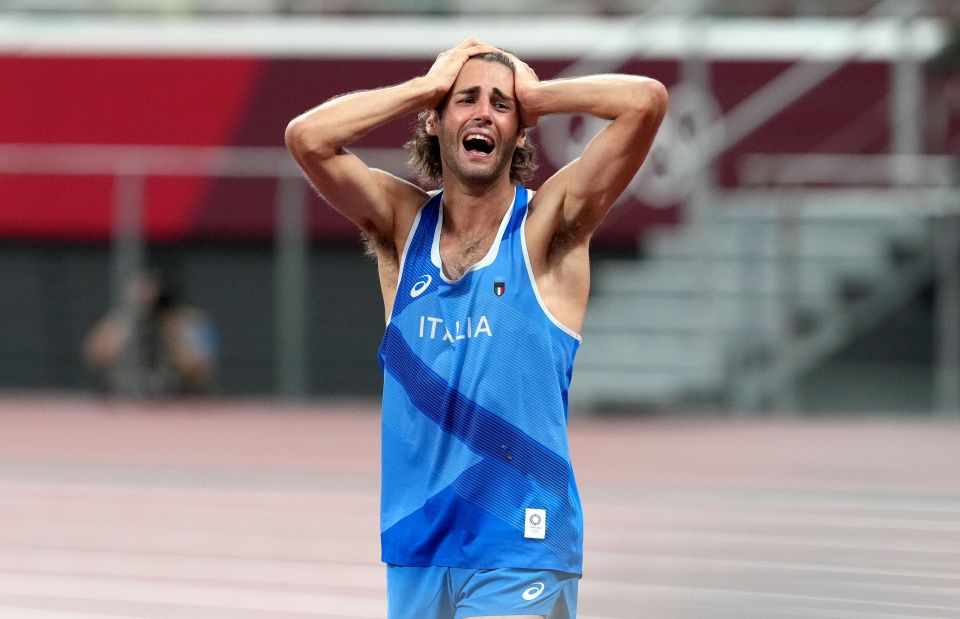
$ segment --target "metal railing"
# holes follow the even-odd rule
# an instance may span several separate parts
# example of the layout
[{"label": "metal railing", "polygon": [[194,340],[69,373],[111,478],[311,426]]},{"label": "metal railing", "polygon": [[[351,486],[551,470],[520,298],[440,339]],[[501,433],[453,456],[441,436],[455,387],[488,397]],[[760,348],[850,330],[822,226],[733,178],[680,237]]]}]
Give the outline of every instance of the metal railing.
[{"label": "metal railing", "polygon": [[[143,214],[145,207],[145,182],[147,178],[167,176],[277,179],[278,185],[274,200],[275,208],[274,306],[275,310],[275,382],[279,396],[301,397],[307,394],[306,310],[308,246],[306,215],[307,182],[284,148],[228,147],[0,144],[0,174],[69,175],[110,177],[114,179],[113,204],[114,231],[111,240],[111,300],[118,305],[122,298],[124,285],[143,265],[145,253]],[[403,167],[403,151],[391,149],[354,149],[366,160],[384,169],[397,171]]]},{"label": "metal railing", "polygon": [[[766,369],[753,397],[762,392],[783,403],[789,403],[799,375],[860,333],[865,332],[914,295],[925,284],[932,281],[935,298],[933,409],[942,414],[960,415],[960,157],[929,155],[755,155],[744,159],[742,179],[748,185],[727,195],[732,216],[746,220],[772,216],[785,241],[779,248],[783,290],[793,292],[784,297],[780,358]],[[870,220],[880,218],[905,222],[921,220],[929,222],[925,242],[913,248],[917,254],[910,262],[879,282],[871,294],[853,303],[844,314],[801,337],[791,331],[787,320],[798,311],[796,291],[802,288],[797,278],[797,224],[803,218]]]}]

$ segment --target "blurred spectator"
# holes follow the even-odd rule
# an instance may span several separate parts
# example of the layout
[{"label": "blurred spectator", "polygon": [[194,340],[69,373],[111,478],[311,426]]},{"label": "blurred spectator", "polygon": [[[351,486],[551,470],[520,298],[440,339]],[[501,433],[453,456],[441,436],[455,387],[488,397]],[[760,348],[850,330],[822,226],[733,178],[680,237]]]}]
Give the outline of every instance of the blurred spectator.
[{"label": "blurred spectator", "polygon": [[99,389],[110,394],[130,396],[188,395],[209,393],[214,389],[218,339],[213,325],[201,310],[186,304],[181,300],[168,272],[160,268],[151,267],[135,275],[127,284],[122,305],[111,309],[94,327],[86,339],[84,349],[85,362],[94,374]]}]

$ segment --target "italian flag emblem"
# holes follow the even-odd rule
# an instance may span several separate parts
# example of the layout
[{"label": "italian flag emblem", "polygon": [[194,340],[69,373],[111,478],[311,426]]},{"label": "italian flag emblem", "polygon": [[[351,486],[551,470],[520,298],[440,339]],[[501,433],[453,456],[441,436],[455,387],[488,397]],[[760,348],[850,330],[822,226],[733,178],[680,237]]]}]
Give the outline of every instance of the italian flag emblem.
[{"label": "italian flag emblem", "polygon": [[501,279],[498,279],[494,282],[493,289],[496,296],[502,296],[505,292],[505,281]]}]

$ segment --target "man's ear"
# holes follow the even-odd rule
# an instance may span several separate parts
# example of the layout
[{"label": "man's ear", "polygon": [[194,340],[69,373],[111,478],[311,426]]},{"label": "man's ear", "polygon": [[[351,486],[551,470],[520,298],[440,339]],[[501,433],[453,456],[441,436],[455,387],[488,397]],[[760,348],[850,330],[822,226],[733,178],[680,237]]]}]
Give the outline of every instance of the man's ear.
[{"label": "man's ear", "polygon": [[517,148],[524,148],[526,140],[527,137],[525,128],[521,128],[519,134],[517,142]]},{"label": "man's ear", "polygon": [[437,136],[437,114],[436,110],[430,110],[425,120],[425,129],[427,134],[431,136]]}]

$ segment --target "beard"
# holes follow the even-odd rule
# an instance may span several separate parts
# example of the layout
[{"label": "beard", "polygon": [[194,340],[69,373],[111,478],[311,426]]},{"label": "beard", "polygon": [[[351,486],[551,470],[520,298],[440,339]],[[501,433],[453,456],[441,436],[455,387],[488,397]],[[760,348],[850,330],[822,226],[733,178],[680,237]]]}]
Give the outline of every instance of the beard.
[{"label": "beard", "polygon": [[495,183],[505,174],[509,176],[509,170],[513,159],[514,149],[507,149],[504,143],[498,143],[489,160],[481,162],[470,161],[465,157],[459,135],[451,133],[439,137],[440,152],[443,170],[452,172],[457,179],[469,185],[487,185]]}]

